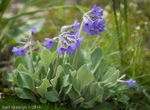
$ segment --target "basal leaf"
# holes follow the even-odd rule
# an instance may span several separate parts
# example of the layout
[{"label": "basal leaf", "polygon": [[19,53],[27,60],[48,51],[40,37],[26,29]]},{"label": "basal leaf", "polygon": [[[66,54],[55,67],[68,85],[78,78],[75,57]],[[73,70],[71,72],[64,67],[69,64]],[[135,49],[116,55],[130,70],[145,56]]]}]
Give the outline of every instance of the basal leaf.
[{"label": "basal leaf", "polygon": [[56,87],[58,78],[59,78],[61,73],[63,70],[62,66],[59,65],[57,68],[56,74],[55,78],[51,79],[51,82],[54,88]]},{"label": "basal leaf", "polygon": [[64,65],[64,74],[66,75],[70,74],[70,69],[72,72],[72,66],[71,65],[67,63],[67,64]]},{"label": "basal leaf", "polygon": [[24,72],[19,72],[17,75],[17,80],[19,87],[30,89],[30,90],[35,91],[34,84],[34,82],[31,76],[28,74]]},{"label": "basal leaf", "polygon": [[81,97],[75,100],[77,101],[74,102],[74,106],[78,105],[79,104],[83,103],[84,99],[85,98]]},{"label": "basal leaf", "polygon": [[40,79],[40,73],[42,68],[44,64],[42,61],[39,61],[38,64],[39,65],[37,71],[33,74],[35,75],[33,75],[35,79]]},{"label": "basal leaf", "polygon": [[117,80],[119,76],[119,71],[117,70],[113,67],[109,69],[103,77],[101,81],[102,83],[106,83],[113,82],[115,83]]},{"label": "basal leaf", "polygon": [[78,84],[78,88],[80,92],[83,88],[94,80],[94,77],[87,65],[82,65],[84,66],[81,66],[77,72],[76,81],[76,83]]},{"label": "basal leaf", "polygon": [[98,95],[98,96],[94,98],[87,102],[84,102],[82,106],[84,108],[89,108],[93,107],[95,102],[99,102],[99,100],[102,100],[102,96],[100,95]]},{"label": "basal leaf", "polygon": [[55,102],[59,101],[58,93],[55,91],[50,91],[45,94],[45,95],[48,101],[49,100],[51,102]]},{"label": "basal leaf", "polygon": [[29,99],[33,101],[33,102],[37,102],[37,101],[32,91],[28,89],[24,88],[17,88],[15,89],[16,93],[16,94],[19,98],[24,99]]},{"label": "basal leaf", "polygon": [[96,48],[96,49],[92,51],[91,56],[91,61],[89,65],[90,69],[92,72],[93,74],[95,72],[99,65],[102,59],[103,53],[102,49],[100,47]]},{"label": "basal leaf", "polygon": [[18,87],[17,76],[18,75],[14,75],[13,78],[13,85],[17,85]]},{"label": "basal leaf", "polygon": [[29,73],[29,71],[25,68],[23,64],[22,63],[20,64],[19,65],[17,69],[18,71],[23,72]]},{"label": "basal leaf", "polygon": [[41,59],[41,60],[44,64],[46,72],[48,69],[49,65],[53,58],[53,54],[47,49],[44,48],[41,53],[40,55]]},{"label": "basal leaf", "polygon": [[27,70],[28,68],[28,60],[29,62],[28,58],[29,59],[28,55],[23,56],[25,57],[19,56],[15,59],[15,67],[16,69],[19,65],[20,64],[22,63]]},{"label": "basal leaf", "polygon": [[12,73],[8,73],[5,69],[3,73],[4,80],[11,82],[13,82],[13,74]]},{"label": "basal leaf", "polygon": [[42,84],[38,87],[36,87],[39,94],[44,98],[45,96],[46,91],[47,93],[47,88],[51,87],[51,85],[46,77],[45,79],[44,77]]}]

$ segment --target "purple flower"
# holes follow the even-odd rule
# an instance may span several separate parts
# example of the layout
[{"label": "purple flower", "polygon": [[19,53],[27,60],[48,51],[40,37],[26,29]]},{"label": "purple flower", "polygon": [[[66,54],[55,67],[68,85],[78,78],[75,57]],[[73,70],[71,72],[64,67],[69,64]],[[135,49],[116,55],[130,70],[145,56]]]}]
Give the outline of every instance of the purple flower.
[{"label": "purple flower", "polygon": [[98,13],[99,16],[103,16],[103,9],[100,9],[100,11]]},{"label": "purple flower", "polygon": [[132,79],[128,80],[130,81],[125,81],[123,82],[129,85],[129,87],[133,88],[131,87],[135,86],[136,81]]},{"label": "purple flower", "polygon": [[75,45],[71,44],[69,45],[68,45],[66,49],[66,53],[69,54],[73,53],[75,50]]},{"label": "purple flower", "polygon": [[15,56],[19,56],[20,54],[19,49],[15,47],[13,47],[12,52],[16,53],[15,54]]},{"label": "purple flower", "polygon": [[67,49],[63,47],[59,47],[56,52],[57,53],[64,54],[64,53],[66,50]]},{"label": "purple flower", "polygon": [[98,30],[96,30],[92,29],[94,30],[89,30],[89,34],[92,35],[96,34],[96,36],[98,32],[96,31]]},{"label": "purple flower", "polygon": [[84,31],[87,32],[87,30],[91,30],[92,28],[92,22],[88,21],[85,23],[84,23],[83,27],[84,25]]},{"label": "purple flower", "polygon": [[81,47],[81,43],[83,39],[84,38],[78,38],[80,39],[76,39],[75,44],[75,48],[78,49],[79,49],[80,45]]},{"label": "purple flower", "polygon": [[32,36],[30,37],[33,37],[34,32],[38,29],[34,27],[33,28],[29,28],[30,32],[31,30]]},{"label": "purple flower", "polygon": [[76,20],[75,19],[73,26],[74,27],[76,28],[74,29],[79,29],[79,27],[80,23]]},{"label": "purple flower", "polygon": [[46,39],[44,40],[48,40],[44,42],[43,44],[45,47],[46,45],[49,50],[54,46],[55,39],[44,38]]},{"label": "purple flower", "polygon": [[37,29],[38,28],[32,27],[34,28],[29,28],[30,31],[34,33]]},{"label": "purple flower", "polygon": [[103,27],[105,23],[105,19],[100,19],[98,20],[96,25],[99,27]]},{"label": "purple flower", "polygon": [[20,55],[25,56],[26,52],[25,48],[19,48]]},{"label": "purple flower", "polygon": [[14,46],[12,52],[16,53],[15,54],[15,56],[19,56],[20,55],[25,56],[26,52],[27,51],[23,48],[19,48],[19,49],[15,47]]},{"label": "purple flower", "polygon": [[95,4],[93,7],[93,12],[95,16],[99,15],[99,13],[100,7],[97,7]]}]

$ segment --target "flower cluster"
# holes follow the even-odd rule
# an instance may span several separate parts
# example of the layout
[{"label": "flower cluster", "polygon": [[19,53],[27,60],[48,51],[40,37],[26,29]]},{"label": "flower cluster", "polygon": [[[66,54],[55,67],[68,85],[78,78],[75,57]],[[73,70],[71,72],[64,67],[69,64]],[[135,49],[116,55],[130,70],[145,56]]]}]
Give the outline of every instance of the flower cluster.
[{"label": "flower cluster", "polygon": [[13,46],[12,52],[15,53],[15,56],[19,56],[20,55],[25,56],[26,52],[27,52],[26,49],[30,44],[31,46],[31,40],[35,31],[38,29],[34,27],[33,28],[29,28],[29,29],[31,32],[31,36],[28,38],[26,38],[22,39],[26,42],[18,42],[17,44],[21,45],[25,45],[20,48],[14,47]]},{"label": "flower cluster", "polygon": [[84,23],[83,27],[84,25],[84,31],[87,32],[86,35],[88,34],[93,35],[99,35],[104,31],[105,25],[105,18],[106,17],[102,18],[103,14],[103,9],[100,9],[100,7],[97,7],[95,4],[93,8],[93,9],[88,12],[84,14],[83,19]]},{"label": "flower cluster", "polygon": [[65,51],[67,54],[71,54],[72,53],[81,46],[81,41],[82,43],[83,38],[78,38],[79,31],[79,27],[80,23],[79,24],[77,20],[76,19],[73,25],[71,25],[63,26],[61,29],[61,31],[59,37],[56,37],[52,39],[46,38],[44,39],[46,40],[43,44],[44,46],[48,46],[46,47],[50,50],[54,45],[55,40],[58,39],[59,46],[56,52],[57,53],[64,54]]}]

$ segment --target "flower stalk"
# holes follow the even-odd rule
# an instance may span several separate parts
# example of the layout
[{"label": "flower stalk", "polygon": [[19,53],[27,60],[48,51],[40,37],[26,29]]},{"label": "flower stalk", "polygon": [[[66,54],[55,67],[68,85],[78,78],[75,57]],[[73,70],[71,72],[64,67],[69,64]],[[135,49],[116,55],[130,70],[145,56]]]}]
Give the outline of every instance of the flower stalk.
[{"label": "flower stalk", "polygon": [[56,63],[53,75],[52,77],[54,78],[56,75],[57,68],[59,64],[59,52],[57,55]]},{"label": "flower stalk", "polygon": [[29,46],[30,44],[30,58],[32,67],[32,71],[34,74],[35,70],[33,63],[32,50],[32,45],[31,40]]},{"label": "flower stalk", "polygon": [[[74,71],[76,67],[77,58],[79,53],[79,49],[77,49],[75,53],[75,54],[72,65],[73,69]],[[81,36],[83,28],[84,21],[82,21],[79,31],[79,38],[81,38]]]}]

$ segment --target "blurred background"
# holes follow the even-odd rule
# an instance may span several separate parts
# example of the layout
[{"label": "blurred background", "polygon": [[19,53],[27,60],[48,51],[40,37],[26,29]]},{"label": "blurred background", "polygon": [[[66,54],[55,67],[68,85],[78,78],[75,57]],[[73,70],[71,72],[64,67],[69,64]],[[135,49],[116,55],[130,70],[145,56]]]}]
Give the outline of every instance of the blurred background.
[{"label": "blurred background", "polygon": [[[127,106],[146,107],[150,107],[149,102],[150,104],[150,10],[150,0],[0,0],[0,92],[2,92],[4,87],[9,87],[9,84],[4,83],[2,76],[2,74],[5,67],[8,72],[12,72],[13,68],[14,57],[11,51],[12,47],[16,45],[18,41],[21,41],[23,37],[30,37],[30,32],[28,28],[36,27],[37,31],[34,36],[34,41],[38,40],[42,43],[44,42],[44,38],[47,37],[52,38],[58,35],[60,30],[63,25],[73,24],[74,20],[77,19],[81,24],[83,13],[89,11],[95,4],[103,9],[104,9],[104,16],[106,16],[106,26],[105,31],[99,36],[86,36],[83,42],[82,48],[87,48],[90,53],[94,48],[99,46],[102,47],[104,54],[105,64],[107,67],[114,66],[120,70],[120,74],[127,74],[127,78],[134,78],[137,82],[137,86],[136,91],[132,96],[132,103]],[[36,51],[38,51],[38,46],[35,41],[33,48]]]}]

